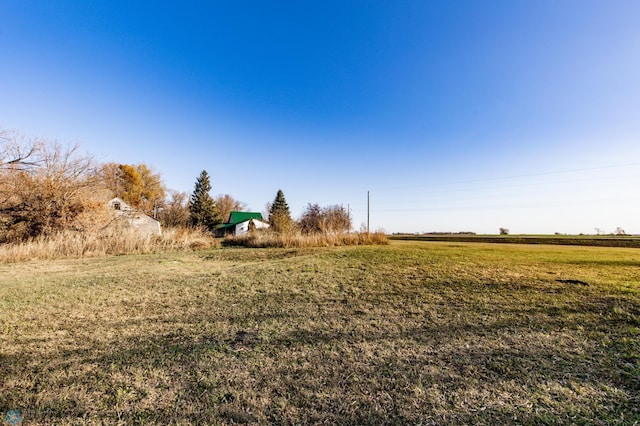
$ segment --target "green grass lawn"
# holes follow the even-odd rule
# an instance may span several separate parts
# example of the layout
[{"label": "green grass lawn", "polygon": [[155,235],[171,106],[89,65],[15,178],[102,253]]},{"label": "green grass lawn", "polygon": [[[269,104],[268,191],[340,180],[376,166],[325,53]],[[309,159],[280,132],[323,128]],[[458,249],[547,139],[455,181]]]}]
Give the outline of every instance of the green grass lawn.
[{"label": "green grass lawn", "polygon": [[619,248],[394,241],[388,246],[309,249],[219,249],[210,251],[19,263],[0,265],[0,423],[10,410],[18,410],[25,424],[230,424],[237,423],[318,424],[634,424],[640,422],[640,249]]}]

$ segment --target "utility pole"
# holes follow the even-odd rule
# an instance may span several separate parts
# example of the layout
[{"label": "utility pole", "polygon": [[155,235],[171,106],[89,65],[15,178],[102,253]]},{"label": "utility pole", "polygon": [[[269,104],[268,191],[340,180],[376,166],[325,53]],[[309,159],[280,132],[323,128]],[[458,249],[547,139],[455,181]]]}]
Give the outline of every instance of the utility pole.
[{"label": "utility pole", "polygon": [[370,232],[370,191],[367,191],[367,234],[371,233]]}]

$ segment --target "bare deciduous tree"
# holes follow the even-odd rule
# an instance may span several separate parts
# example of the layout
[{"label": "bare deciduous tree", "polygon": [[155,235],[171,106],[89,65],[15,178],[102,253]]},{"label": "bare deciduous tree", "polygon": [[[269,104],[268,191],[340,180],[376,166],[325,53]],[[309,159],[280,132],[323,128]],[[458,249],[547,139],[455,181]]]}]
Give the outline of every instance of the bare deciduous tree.
[{"label": "bare deciduous tree", "polygon": [[309,203],[307,207],[300,217],[299,222],[300,229],[303,233],[308,234],[321,233],[323,229],[323,224],[322,209],[319,204],[315,203],[316,204]]},{"label": "bare deciduous tree", "polygon": [[232,211],[245,211],[247,207],[247,204],[241,201],[234,199],[231,195],[227,194],[220,194],[215,197],[215,203],[222,221],[227,221]]},{"label": "bare deciduous tree", "polygon": [[337,205],[331,205],[333,206],[328,206],[323,209],[323,213],[325,225],[325,232],[333,233],[348,232],[351,228],[351,222],[349,214],[343,206]]},{"label": "bare deciduous tree", "polygon": [[25,168],[16,168],[12,167],[0,169],[0,241],[18,240],[45,234],[50,234],[63,229],[71,229],[84,230],[105,220],[101,216],[105,210],[106,191],[101,191],[94,161],[91,157],[80,154],[77,146],[64,146],[56,142],[42,143],[36,148],[38,161]]},{"label": "bare deciduous tree", "polygon": [[171,197],[164,202],[164,206],[157,216],[165,228],[166,227],[187,227],[189,220],[189,212],[188,201],[189,197],[186,192],[174,191],[169,190],[169,195]]},{"label": "bare deciduous tree", "polygon": [[0,169],[14,171],[26,171],[31,170],[39,166],[42,161],[42,150],[45,144],[41,141],[35,140],[29,140],[16,134],[16,132],[4,130],[0,130]]},{"label": "bare deciduous tree", "polygon": [[333,234],[350,231],[351,227],[351,221],[347,211],[342,206],[336,205],[329,206],[322,208],[317,204],[313,204],[309,203],[306,209],[303,213],[299,221],[299,225],[302,232],[309,234],[318,233]]}]

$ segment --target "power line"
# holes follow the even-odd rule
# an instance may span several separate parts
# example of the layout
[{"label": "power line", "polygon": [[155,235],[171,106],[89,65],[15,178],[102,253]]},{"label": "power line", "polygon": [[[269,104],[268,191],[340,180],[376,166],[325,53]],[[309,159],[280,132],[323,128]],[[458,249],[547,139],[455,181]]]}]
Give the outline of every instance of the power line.
[{"label": "power line", "polygon": [[[464,195],[464,199],[481,198],[504,198],[512,196],[513,191],[505,192],[505,190],[523,188],[555,186],[555,191],[550,191],[547,189],[540,189],[526,192],[527,196],[542,194],[547,194],[558,193],[558,184],[572,184],[590,182],[598,182],[600,185],[561,187],[562,191],[570,191],[572,194],[578,192],[591,191],[610,188],[611,184],[604,181],[614,181],[618,179],[640,178],[640,175],[627,175],[623,176],[605,177],[595,178],[540,182],[484,187],[448,189],[428,191],[421,191],[409,200],[403,200],[399,203],[405,204],[432,203],[439,198],[452,198],[450,197],[442,197],[442,195],[448,195],[466,193],[471,195]],[[391,199],[389,201],[377,203],[378,207],[391,204],[395,205],[399,202]],[[424,196],[435,195],[441,194],[439,197],[427,199],[423,198]]]},{"label": "power line", "polygon": [[473,179],[431,184],[396,187],[380,187],[376,190],[383,191],[394,191],[400,189],[413,189],[436,185],[438,186],[455,185],[484,182],[504,181],[512,179],[517,179],[529,177],[534,177],[564,174],[583,172],[588,171],[603,170],[617,168],[640,166],[640,162],[633,162],[635,163],[630,163],[591,167],[553,171],[534,173],[517,175],[488,178]]},{"label": "power line", "polygon": [[[372,212],[417,212],[440,211],[446,211],[459,210],[461,211],[513,208],[533,208],[554,206],[559,207],[569,206],[574,207],[578,205],[591,205],[595,203],[614,202],[622,201],[627,202],[640,200],[640,196],[638,197],[608,198],[590,199],[559,201],[553,201],[530,203],[515,203],[495,204],[473,205],[451,206],[416,208],[403,208],[405,207],[382,209],[373,209]],[[364,210],[358,209],[354,209],[355,212],[361,212]]]}]

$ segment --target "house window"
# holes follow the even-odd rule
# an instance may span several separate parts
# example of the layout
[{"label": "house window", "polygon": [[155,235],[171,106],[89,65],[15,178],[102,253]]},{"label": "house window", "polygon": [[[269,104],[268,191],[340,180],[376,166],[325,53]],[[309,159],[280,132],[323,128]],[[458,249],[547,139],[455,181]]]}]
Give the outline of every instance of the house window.
[{"label": "house window", "polygon": [[121,204],[119,202],[115,202],[113,205],[114,210],[121,210]]}]

